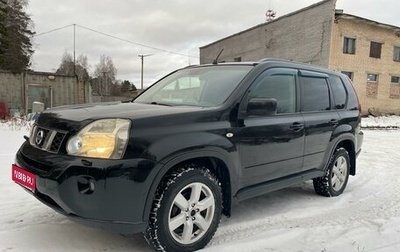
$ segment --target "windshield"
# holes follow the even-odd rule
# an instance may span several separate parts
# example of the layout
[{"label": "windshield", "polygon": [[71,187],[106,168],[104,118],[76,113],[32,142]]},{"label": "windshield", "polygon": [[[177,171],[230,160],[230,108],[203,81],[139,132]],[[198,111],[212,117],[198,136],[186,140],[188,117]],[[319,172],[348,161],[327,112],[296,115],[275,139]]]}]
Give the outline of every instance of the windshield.
[{"label": "windshield", "polygon": [[222,104],[230,95],[245,76],[252,68],[252,66],[238,65],[223,66],[219,65],[217,66],[212,66],[193,68],[182,69],[161,80],[152,86],[144,93],[137,98],[134,102],[175,106],[197,106],[210,107]]}]

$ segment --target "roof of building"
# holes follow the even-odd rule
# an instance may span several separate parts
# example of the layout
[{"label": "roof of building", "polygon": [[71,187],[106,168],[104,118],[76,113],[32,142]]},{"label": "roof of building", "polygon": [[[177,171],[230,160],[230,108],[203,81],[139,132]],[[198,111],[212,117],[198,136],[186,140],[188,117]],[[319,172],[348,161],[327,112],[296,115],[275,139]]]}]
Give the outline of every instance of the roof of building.
[{"label": "roof of building", "polygon": [[[308,10],[314,8],[318,6],[326,3],[333,0],[323,0],[325,1],[321,1],[309,6],[288,14],[280,17],[271,21],[263,23],[242,31],[231,35],[213,42],[204,46],[201,46],[200,49],[213,45],[225,40],[236,36],[247,32],[269,24],[291,16]],[[335,18],[336,20],[340,19],[344,19],[358,21],[377,26],[383,28],[393,30],[400,38],[400,27],[395,26],[393,25],[382,23],[372,20],[357,16],[345,13],[343,13],[343,10],[335,10]]]},{"label": "roof of building", "polygon": [[201,48],[199,49],[207,47],[222,41],[238,35],[241,34],[245,33],[254,29],[256,29],[260,27],[268,25],[268,24],[276,22],[280,20],[308,10],[314,8],[318,6],[326,3],[331,1],[333,0],[325,0],[321,1],[309,6],[290,13],[277,18],[268,22],[262,23],[260,24],[250,28],[231,35],[213,42],[207,45],[199,47]]},{"label": "roof of building", "polygon": [[397,34],[398,32],[398,36],[400,36],[400,27],[395,26],[393,25],[382,23],[372,20],[357,16],[345,13],[343,13],[340,11],[336,11],[335,16],[336,20],[339,19],[345,19],[350,20],[363,22],[372,25],[377,26],[382,28],[394,30]]},{"label": "roof of building", "polygon": [[14,72],[8,70],[4,70],[0,69],[0,73],[10,73],[19,74],[23,73],[31,75],[51,76],[68,77],[77,77],[73,75],[71,75],[61,74],[53,72],[34,71],[32,70],[22,70],[24,71],[14,73]]}]

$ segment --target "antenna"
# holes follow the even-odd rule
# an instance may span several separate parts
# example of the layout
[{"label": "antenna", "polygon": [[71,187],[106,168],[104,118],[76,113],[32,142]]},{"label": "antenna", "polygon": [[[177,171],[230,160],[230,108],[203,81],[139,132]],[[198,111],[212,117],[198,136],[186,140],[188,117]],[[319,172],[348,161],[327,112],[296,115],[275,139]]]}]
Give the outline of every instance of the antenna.
[{"label": "antenna", "polygon": [[218,64],[218,59],[222,53],[224,49],[222,49],[213,62],[213,64]]},{"label": "antenna", "polygon": [[275,19],[276,15],[276,11],[272,10],[273,9],[268,9],[266,13],[266,22],[269,22]]}]

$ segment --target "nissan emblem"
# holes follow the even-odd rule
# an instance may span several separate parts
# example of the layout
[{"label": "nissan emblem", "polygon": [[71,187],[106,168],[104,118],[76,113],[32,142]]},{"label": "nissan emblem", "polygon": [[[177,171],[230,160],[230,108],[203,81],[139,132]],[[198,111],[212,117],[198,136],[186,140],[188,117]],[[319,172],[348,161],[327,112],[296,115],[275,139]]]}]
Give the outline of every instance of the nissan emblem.
[{"label": "nissan emblem", "polygon": [[44,139],[44,136],[45,134],[43,130],[39,130],[36,135],[36,137],[35,141],[36,145],[40,145]]}]

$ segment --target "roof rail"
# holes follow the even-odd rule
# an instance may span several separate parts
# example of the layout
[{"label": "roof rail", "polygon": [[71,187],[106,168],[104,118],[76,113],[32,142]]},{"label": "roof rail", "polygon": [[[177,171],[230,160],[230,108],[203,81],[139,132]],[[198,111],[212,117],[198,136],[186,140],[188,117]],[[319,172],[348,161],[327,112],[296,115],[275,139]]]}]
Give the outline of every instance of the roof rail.
[{"label": "roof rail", "polygon": [[274,61],[289,62],[295,62],[292,60],[283,59],[277,58],[266,58],[259,60],[260,64],[262,62],[270,61]]}]

